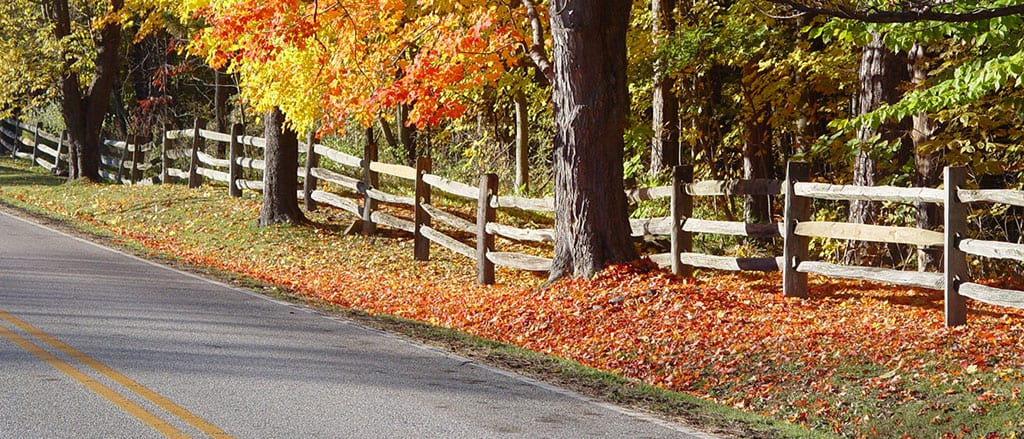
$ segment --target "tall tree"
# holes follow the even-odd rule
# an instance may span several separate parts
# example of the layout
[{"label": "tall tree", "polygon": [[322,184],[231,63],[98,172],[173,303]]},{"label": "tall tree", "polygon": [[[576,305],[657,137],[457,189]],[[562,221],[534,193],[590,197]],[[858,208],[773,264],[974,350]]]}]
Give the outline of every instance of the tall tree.
[{"label": "tall tree", "polygon": [[259,224],[263,226],[282,223],[302,223],[306,219],[299,208],[297,196],[298,144],[297,133],[285,124],[285,115],[276,107],[264,113],[264,135],[266,139],[265,156],[264,187],[263,200],[259,215]]},{"label": "tall tree", "polygon": [[[771,116],[772,110],[771,104],[757,89],[762,86],[765,79],[759,74],[757,63],[749,62],[742,67],[741,87],[743,91],[743,99],[746,104],[743,120],[745,137],[743,141],[742,157],[743,161],[743,179],[765,179],[772,178],[774,165]],[[745,196],[744,201],[744,216],[746,222],[755,223],[765,222],[771,218],[770,201],[768,196]]]},{"label": "tall tree", "polygon": [[[68,134],[68,142],[70,155],[69,168],[69,179],[86,179],[94,181],[100,181],[99,170],[101,134],[103,121],[107,113],[120,61],[119,51],[122,32],[120,23],[111,17],[99,21],[102,25],[95,35],[92,78],[87,87],[83,87],[82,75],[76,65],[83,61],[72,53],[64,53],[59,82],[61,93],[61,110]],[[72,18],[79,11],[72,11],[67,0],[53,0],[47,5],[48,15],[52,18],[54,37],[59,41],[66,41],[77,37]],[[123,7],[123,0],[110,0],[102,13],[111,15],[119,13]]]},{"label": "tall tree", "polygon": [[[912,129],[910,136],[913,143],[915,172],[914,185],[918,187],[936,187],[941,183],[944,160],[943,151],[935,146],[931,141],[934,128],[928,113],[923,111],[912,117]],[[913,83],[918,86],[922,85],[927,79],[929,61],[922,44],[915,44],[911,49],[908,59]],[[916,224],[920,229],[935,230],[942,223],[939,206],[934,203],[916,202]],[[942,249],[937,247],[918,247],[918,270],[923,271],[938,268],[942,262]]]},{"label": "tall tree", "polygon": [[554,145],[555,201],[555,252],[550,278],[556,279],[569,275],[590,277],[609,263],[629,261],[637,258],[630,236],[623,182],[624,130],[629,102],[626,77],[626,38],[631,2],[610,0],[585,2],[554,0],[550,6],[550,19],[553,44],[553,96],[556,133]]},{"label": "tall tree", "polygon": [[166,5],[165,0],[132,0],[127,7],[124,0],[8,0],[0,3],[0,52],[6,54],[0,73],[0,80],[4,85],[0,94],[0,109],[10,106],[28,109],[52,103],[58,103],[68,135],[70,179],[99,180],[99,157],[102,125],[109,109],[120,68],[125,62],[121,54],[123,34],[129,23],[139,23],[134,34],[140,39],[162,26]]},{"label": "tall tree", "polygon": [[[875,32],[870,43],[863,47],[859,74],[860,86],[857,98],[857,112],[862,115],[874,111],[882,105],[895,103],[900,97],[900,86],[909,79],[906,60],[884,46],[882,42],[882,35]],[[862,125],[858,131],[859,148],[855,157],[853,179],[853,185],[870,186],[876,185],[876,162],[875,158],[880,142],[902,142],[908,132],[907,127],[894,123],[887,123],[877,127],[866,124]],[[865,201],[850,201],[849,223],[873,224],[877,218],[879,206],[877,202]],[[877,256],[878,247],[866,242],[853,242],[848,248],[844,259],[849,263],[864,263]]]}]

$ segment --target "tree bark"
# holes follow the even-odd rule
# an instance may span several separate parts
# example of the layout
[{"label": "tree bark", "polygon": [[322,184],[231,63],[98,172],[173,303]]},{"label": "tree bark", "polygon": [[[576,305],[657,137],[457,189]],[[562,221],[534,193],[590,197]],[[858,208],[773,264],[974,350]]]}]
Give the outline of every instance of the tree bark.
[{"label": "tree bark", "polygon": [[[760,86],[756,63],[751,63],[743,67],[743,80],[744,98],[748,106],[744,120],[744,127],[745,137],[742,154],[743,160],[743,179],[765,179],[772,178],[772,169],[773,165],[772,148],[771,108],[769,104],[762,101],[756,97],[756,88]],[[744,213],[745,221],[749,223],[762,223],[771,218],[770,201],[768,196],[753,196],[749,195],[744,197]]]},{"label": "tree bark", "polygon": [[553,0],[550,7],[554,65],[553,106],[555,125],[554,155],[555,193],[555,250],[550,281],[569,275],[591,277],[608,264],[634,260],[638,257],[631,240],[623,182],[624,131],[629,100],[626,82],[626,34],[631,2],[617,1],[578,2],[570,0]]},{"label": "tree bark", "polygon": [[[118,53],[122,32],[120,25],[115,21],[107,21],[105,25],[99,30],[95,53],[93,78],[87,89],[82,90],[80,77],[71,66],[73,60],[68,56],[59,79],[62,96],[61,111],[68,133],[68,146],[71,159],[69,166],[69,180],[83,179],[100,182],[99,170],[102,123],[108,111],[120,60]],[[52,16],[55,37],[60,40],[71,35],[71,12],[67,0],[51,0]],[[111,12],[119,11],[123,6],[123,0],[110,0]]]},{"label": "tree bark", "polygon": [[[857,115],[867,114],[883,104],[896,102],[900,95],[899,85],[909,79],[905,61],[883,46],[880,34],[875,33],[871,42],[863,48],[859,76],[860,83],[857,101]],[[862,126],[857,133],[861,145],[856,155],[853,172],[853,185],[872,186],[876,184],[876,167],[873,148],[875,135],[882,142],[895,140],[904,136],[898,125],[889,123],[881,125],[877,130],[869,126]],[[844,257],[845,262],[849,264],[870,264],[880,256],[880,246],[865,242],[851,242]],[[858,201],[850,201],[849,223],[874,224],[879,211],[878,202]]]},{"label": "tree bark", "polygon": [[303,223],[306,219],[299,208],[297,195],[298,149],[298,135],[292,130],[284,126],[285,116],[278,107],[264,114],[264,135],[266,139],[263,201],[259,216],[259,224],[263,226],[282,223]]},{"label": "tree bark", "polygon": [[[230,129],[231,122],[228,116],[228,100],[231,94],[229,88],[231,84],[229,80],[230,76],[220,70],[214,70],[215,79],[214,90],[214,103],[216,127],[217,132],[228,133]],[[222,142],[217,142],[217,153],[218,157],[225,157],[227,154],[227,145]]]},{"label": "tree bark", "polygon": [[516,130],[515,137],[515,190],[519,193],[526,193],[529,189],[529,137],[530,135],[528,110],[529,106],[525,95],[522,90],[517,90],[514,97]]},{"label": "tree bark", "polygon": [[[934,129],[927,113],[922,112],[912,118],[913,128],[910,135],[914,148],[915,176],[914,185],[918,187],[937,187],[942,182],[944,162],[942,149],[926,144],[932,137]],[[936,203],[915,203],[917,227],[924,229],[934,230],[942,223],[941,210]],[[911,50],[909,57],[912,80],[915,85],[923,83],[927,76],[928,71],[926,55],[923,46],[915,44]],[[942,260],[943,250],[938,247],[918,247],[918,271],[933,271],[942,267]]]},{"label": "tree bark", "polygon": [[408,115],[410,110],[409,106],[403,104],[396,107],[396,121],[397,137],[403,148],[406,155],[407,162],[410,166],[414,165],[417,159],[417,154],[415,142],[416,128],[407,124]]},{"label": "tree bark", "polygon": [[[652,126],[654,134],[651,143],[651,151],[650,174],[653,176],[661,173],[664,169],[673,167],[679,163],[678,159],[680,154],[679,107],[678,100],[674,92],[675,82],[666,70],[663,60],[656,59],[654,65],[654,86],[652,102]],[[664,36],[675,30],[675,21],[673,17],[673,1],[665,0],[651,0],[651,12],[653,19],[653,38],[656,46]]]}]

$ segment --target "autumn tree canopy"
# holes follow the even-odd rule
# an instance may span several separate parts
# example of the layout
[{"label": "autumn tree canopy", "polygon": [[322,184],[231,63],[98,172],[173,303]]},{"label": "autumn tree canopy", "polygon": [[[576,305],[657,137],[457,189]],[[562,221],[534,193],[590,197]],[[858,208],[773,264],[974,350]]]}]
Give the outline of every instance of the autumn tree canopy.
[{"label": "autumn tree canopy", "polygon": [[[110,97],[108,85],[136,73],[123,64],[141,35],[166,26],[187,43],[191,63],[220,69],[240,86],[239,112],[252,117],[279,107],[290,132],[343,133],[352,126],[379,127],[381,138],[407,147],[398,158],[409,161],[418,152],[433,155],[435,166],[470,181],[487,171],[507,172],[512,159],[532,164],[530,192],[544,197],[554,193],[559,204],[557,273],[589,275],[609,261],[632,259],[632,240],[598,237],[611,230],[618,235],[628,213],[617,197],[621,187],[665,184],[674,159],[695,164],[697,178],[776,178],[791,158],[807,160],[816,176],[838,183],[855,181],[857,154],[875,161],[875,184],[932,184],[927,177],[946,163],[970,165],[974,173],[1012,182],[1022,179],[1021,85],[1024,67],[1020,6],[1009,0],[950,2],[802,1],[798,0],[658,2],[581,5],[548,1],[381,1],[131,0],[48,1],[13,0],[0,5],[0,46],[9,56],[0,69],[0,110],[10,114],[60,103],[76,157],[76,176],[88,176],[109,101],[139,107],[130,97]],[[862,52],[877,37],[873,50],[890,53],[904,75],[889,86],[898,93],[866,112],[860,103]],[[726,218],[771,219],[777,212],[768,199],[717,202],[709,209]],[[196,72],[162,65],[160,83],[173,82]],[[207,114],[201,104],[175,115],[180,119]],[[913,217],[913,213],[881,210],[880,217]],[[612,21],[603,13],[614,8],[625,21]],[[605,33],[587,33],[596,21]],[[843,206],[832,213],[838,217],[850,214]]]},{"label": "autumn tree canopy", "polygon": [[391,113],[384,110],[403,104],[415,104],[408,120],[415,125],[426,126],[463,115],[466,101],[480,86],[491,85],[518,59],[514,56],[519,33],[511,24],[514,11],[476,2],[415,2],[384,0],[376,2],[345,1],[326,4],[293,0],[271,2],[252,0],[192,0],[184,3],[183,15],[200,19],[201,25],[194,38],[191,51],[204,57],[213,67],[227,67],[229,72],[239,73],[242,91],[256,112],[279,106],[296,130],[305,133],[319,125],[324,132],[337,131],[353,118],[365,125]]}]

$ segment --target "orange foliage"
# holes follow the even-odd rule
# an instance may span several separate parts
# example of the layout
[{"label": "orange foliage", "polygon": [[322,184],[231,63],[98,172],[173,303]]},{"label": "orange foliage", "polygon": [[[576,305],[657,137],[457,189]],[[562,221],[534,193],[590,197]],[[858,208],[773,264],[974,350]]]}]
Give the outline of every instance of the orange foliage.
[{"label": "orange foliage", "polygon": [[305,130],[319,121],[327,132],[341,129],[349,117],[368,125],[398,105],[412,105],[408,122],[421,126],[437,124],[442,120],[461,116],[480,86],[495,85],[508,68],[517,64],[522,38],[516,26],[523,14],[517,9],[480,2],[438,1],[407,2],[402,0],[343,1],[324,4],[295,0],[191,0],[185,12],[206,24],[196,35],[190,50],[217,67],[227,66],[240,75],[242,88],[258,110],[278,106],[285,110],[290,122]]}]

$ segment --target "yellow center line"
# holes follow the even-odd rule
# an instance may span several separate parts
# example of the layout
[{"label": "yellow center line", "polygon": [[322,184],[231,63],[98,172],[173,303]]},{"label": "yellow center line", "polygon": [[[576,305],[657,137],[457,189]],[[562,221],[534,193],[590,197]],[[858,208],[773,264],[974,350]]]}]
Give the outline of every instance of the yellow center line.
[{"label": "yellow center line", "polygon": [[[0,318],[9,322],[29,334],[107,377],[124,387],[130,390],[211,437],[228,439],[233,437],[204,419],[194,414],[163,396],[76,349],[56,338],[0,309]],[[59,362],[61,361],[47,352],[41,351]],[[126,409],[132,416],[140,417],[134,413]],[[150,414],[140,407],[138,408],[147,414]]]},{"label": "yellow center line", "polygon": [[0,335],[16,344],[24,350],[34,355],[83,385],[90,390],[106,399],[120,408],[125,412],[140,420],[168,438],[187,438],[188,436],[141,406],[125,398],[113,390],[96,381],[70,364],[62,360],[28,340],[13,332],[5,326],[0,325]]}]

